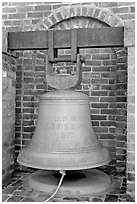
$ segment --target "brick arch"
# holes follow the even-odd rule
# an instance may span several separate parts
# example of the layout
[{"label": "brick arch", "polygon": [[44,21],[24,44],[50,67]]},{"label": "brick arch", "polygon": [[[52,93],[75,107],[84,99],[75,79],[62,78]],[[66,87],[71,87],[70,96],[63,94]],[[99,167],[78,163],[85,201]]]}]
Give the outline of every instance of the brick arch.
[{"label": "brick arch", "polygon": [[63,6],[57,9],[52,10],[52,12],[49,16],[42,19],[34,26],[33,30],[46,30],[54,26],[62,21],[77,17],[90,18],[98,20],[102,22],[103,22],[109,26],[113,27],[124,26],[124,24],[121,18],[108,9],[100,8],[95,6],[94,4],[90,5],[76,5],[70,4],[72,5],[64,6]]}]

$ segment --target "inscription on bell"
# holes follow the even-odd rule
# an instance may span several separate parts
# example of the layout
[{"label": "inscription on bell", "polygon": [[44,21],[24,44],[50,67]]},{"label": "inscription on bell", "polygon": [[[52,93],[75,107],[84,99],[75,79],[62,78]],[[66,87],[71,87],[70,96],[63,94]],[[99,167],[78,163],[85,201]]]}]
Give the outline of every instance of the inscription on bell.
[{"label": "inscription on bell", "polygon": [[55,121],[62,122],[66,122],[77,121],[77,117],[73,115],[69,116],[55,116],[54,119]]},{"label": "inscription on bell", "polygon": [[49,122],[44,124],[44,129],[46,129],[51,130],[49,129],[54,130],[79,130],[81,128],[81,124],[77,123],[68,123],[70,124],[66,123],[57,123],[59,122],[55,123],[56,122],[52,123],[54,122]]}]

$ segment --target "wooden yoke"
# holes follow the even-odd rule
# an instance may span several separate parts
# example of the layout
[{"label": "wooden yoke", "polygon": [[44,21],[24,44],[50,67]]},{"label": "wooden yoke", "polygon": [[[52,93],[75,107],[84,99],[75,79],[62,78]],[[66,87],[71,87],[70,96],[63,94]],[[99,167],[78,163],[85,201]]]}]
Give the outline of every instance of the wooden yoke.
[{"label": "wooden yoke", "polygon": [[77,60],[78,49],[77,46],[77,29],[72,29],[71,32],[71,57],[63,58],[58,58],[58,48],[54,48],[54,32],[56,32],[52,29],[51,29],[49,30],[48,31],[48,55],[49,61],[50,63],[63,62],[76,62]]}]

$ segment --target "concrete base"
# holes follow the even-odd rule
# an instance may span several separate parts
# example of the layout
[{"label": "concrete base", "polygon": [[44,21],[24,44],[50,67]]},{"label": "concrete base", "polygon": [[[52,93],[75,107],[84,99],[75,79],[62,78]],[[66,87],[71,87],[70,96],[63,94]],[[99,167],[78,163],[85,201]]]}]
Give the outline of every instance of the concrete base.
[{"label": "concrete base", "polygon": [[[88,195],[93,196],[101,196],[106,194],[111,190],[111,182],[109,176],[103,172],[99,171],[100,170],[90,169],[92,170],[74,171],[68,171],[65,176],[63,182],[56,195],[57,196],[74,196],[84,196]],[[35,172],[27,177],[27,182],[30,187],[37,190],[41,191],[46,192],[47,195],[52,195],[56,189],[58,185],[61,175],[61,174],[55,171],[45,171],[42,170]]]}]

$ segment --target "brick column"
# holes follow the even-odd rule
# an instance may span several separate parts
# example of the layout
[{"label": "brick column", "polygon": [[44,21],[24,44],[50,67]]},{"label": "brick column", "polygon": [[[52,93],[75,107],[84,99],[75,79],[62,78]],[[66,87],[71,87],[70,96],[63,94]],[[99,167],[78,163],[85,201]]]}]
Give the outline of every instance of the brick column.
[{"label": "brick column", "polygon": [[126,24],[125,22],[125,39],[124,37],[125,42],[125,46],[128,47],[128,54],[127,58],[128,62],[128,78],[127,97],[127,192],[134,200],[135,198],[135,46],[134,48],[135,42],[135,27],[134,22],[130,21],[129,20]]},{"label": "brick column", "polygon": [[[16,72],[15,74],[16,68],[16,64],[14,59],[4,54],[2,56],[2,179],[3,183],[7,182],[11,176],[11,175],[14,170],[14,133],[15,115],[15,93],[16,91],[15,86]],[[6,49],[6,33],[4,30],[3,35],[3,50],[5,53]]]}]

